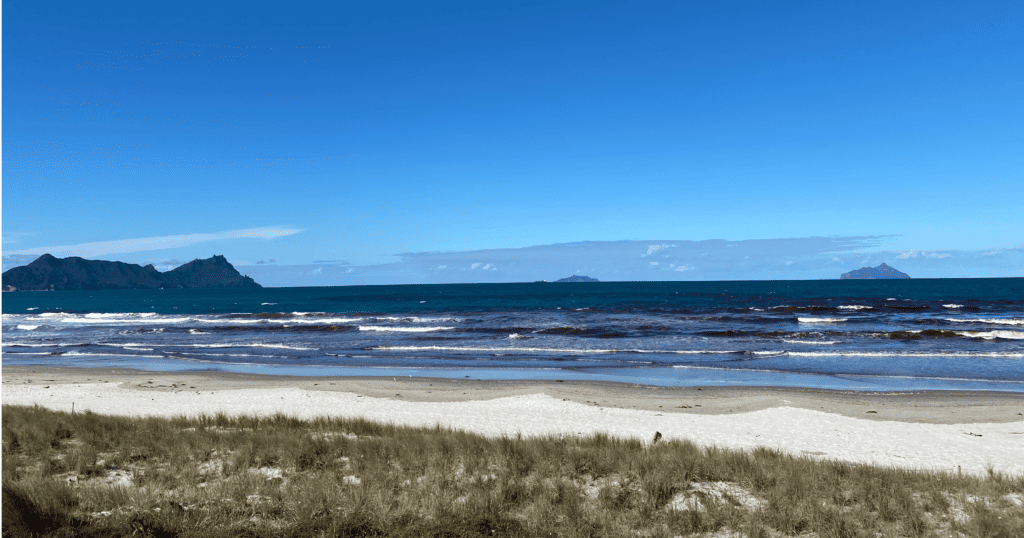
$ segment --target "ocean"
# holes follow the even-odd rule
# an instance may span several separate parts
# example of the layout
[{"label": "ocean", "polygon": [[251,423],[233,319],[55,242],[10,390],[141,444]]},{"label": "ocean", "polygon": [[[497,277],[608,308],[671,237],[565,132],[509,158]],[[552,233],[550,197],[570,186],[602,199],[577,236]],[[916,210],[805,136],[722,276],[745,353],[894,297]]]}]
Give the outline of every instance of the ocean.
[{"label": "ocean", "polygon": [[310,376],[403,376],[511,380],[589,380],[665,386],[780,386],[873,391],[944,390],[986,390],[1024,392],[1024,278],[990,279],[543,283],[363,286],[237,290],[148,290],[2,293],[2,348],[4,365],[130,368],[152,371],[217,371]]}]

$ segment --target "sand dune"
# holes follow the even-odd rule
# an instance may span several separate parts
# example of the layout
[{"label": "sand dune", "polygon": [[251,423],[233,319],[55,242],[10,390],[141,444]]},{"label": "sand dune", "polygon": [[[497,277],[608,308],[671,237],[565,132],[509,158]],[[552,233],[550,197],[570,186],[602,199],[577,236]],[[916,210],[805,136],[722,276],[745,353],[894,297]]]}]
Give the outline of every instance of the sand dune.
[{"label": "sand dune", "polygon": [[584,435],[600,432],[650,441],[657,430],[666,439],[688,439],[699,444],[746,449],[762,446],[777,448],[793,454],[879,465],[984,474],[987,468],[1013,474],[1024,474],[1024,421],[946,424],[873,420],[786,405],[730,414],[696,414],[646,409],[628,409],[587,404],[542,393],[523,394],[486,399],[464,399],[460,401],[413,401],[364,395],[354,392],[315,390],[277,385],[266,388],[183,390],[142,390],[125,381],[100,383],[18,384],[3,383],[3,404],[38,405],[53,409],[85,411],[116,415],[167,416],[223,413],[261,415],[279,413],[306,418],[325,415],[356,417],[413,426],[442,425],[487,435]]}]

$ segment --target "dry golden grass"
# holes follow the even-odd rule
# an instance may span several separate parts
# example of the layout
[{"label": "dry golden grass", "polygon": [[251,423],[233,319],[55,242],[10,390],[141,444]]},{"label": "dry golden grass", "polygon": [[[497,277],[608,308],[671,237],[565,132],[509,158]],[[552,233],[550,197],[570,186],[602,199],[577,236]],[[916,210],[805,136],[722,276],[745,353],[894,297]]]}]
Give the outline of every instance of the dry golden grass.
[{"label": "dry golden grass", "polygon": [[648,442],[597,435],[588,437],[490,438],[444,429],[398,427],[354,419],[299,420],[287,417],[121,418],[88,413],[72,415],[36,408],[3,406],[3,536],[247,536],[251,537],[330,536],[651,536],[812,536],[831,537],[919,536],[1024,537],[1024,478],[991,473],[983,478],[817,461],[762,448],[750,452],[701,448],[688,442]]}]

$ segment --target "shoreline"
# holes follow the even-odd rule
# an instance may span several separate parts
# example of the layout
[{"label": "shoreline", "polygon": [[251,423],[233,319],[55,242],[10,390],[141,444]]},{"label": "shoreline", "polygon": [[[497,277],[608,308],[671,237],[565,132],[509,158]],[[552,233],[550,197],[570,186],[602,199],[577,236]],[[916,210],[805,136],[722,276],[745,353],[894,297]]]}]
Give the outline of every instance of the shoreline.
[{"label": "shoreline", "polygon": [[739,386],[669,387],[601,381],[491,380],[389,376],[375,377],[353,376],[289,376],[227,372],[151,371],[123,368],[87,368],[40,366],[2,366],[2,386],[116,383],[129,390],[179,393],[238,390],[294,389],[352,394],[395,401],[443,403],[479,401],[538,394],[595,407],[699,415],[732,415],[785,407],[816,411],[859,419],[924,424],[948,424],[1005,423],[1024,421],[1024,392],[927,390],[921,391],[864,391],[777,386]]}]

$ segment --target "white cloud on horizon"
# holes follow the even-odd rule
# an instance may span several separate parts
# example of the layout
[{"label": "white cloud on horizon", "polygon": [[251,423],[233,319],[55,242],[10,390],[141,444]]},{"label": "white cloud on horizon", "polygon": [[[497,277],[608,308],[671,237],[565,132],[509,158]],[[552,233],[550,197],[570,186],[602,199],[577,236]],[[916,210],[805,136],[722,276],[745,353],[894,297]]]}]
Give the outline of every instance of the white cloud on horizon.
[{"label": "white cloud on horizon", "polygon": [[935,251],[928,251],[912,249],[913,250],[903,251],[896,256],[896,259],[905,260],[916,258],[920,255],[922,258],[940,259],[952,257],[952,254],[948,251],[941,252]]},{"label": "white cloud on horizon", "polygon": [[650,245],[646,253],[641,255],[641,257],[646,257],[651,255],[655,253],[656,251],[667,248],[674,247],[675,245],[662,244],[660,245]]},{"label": "white cloud on horizon", "polygon": [[283,227],[263,227],[219,232],[139,238],[87,243],[72,245],[42,247],[5,252],[4,256],[13,255],[40,255],[48,253],[58,257],[78,256],[88,258],[104,255],[119,254],[184,247],[198,243],[222,240],[241,239],[272,239],[300,233],[302,229]]}]

